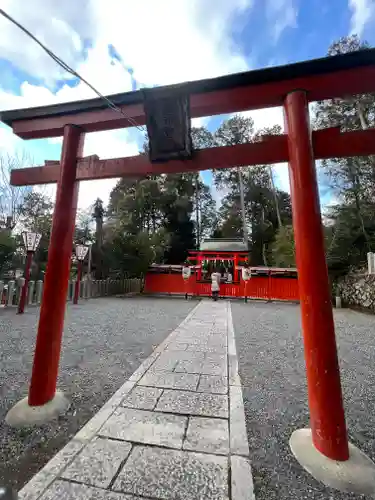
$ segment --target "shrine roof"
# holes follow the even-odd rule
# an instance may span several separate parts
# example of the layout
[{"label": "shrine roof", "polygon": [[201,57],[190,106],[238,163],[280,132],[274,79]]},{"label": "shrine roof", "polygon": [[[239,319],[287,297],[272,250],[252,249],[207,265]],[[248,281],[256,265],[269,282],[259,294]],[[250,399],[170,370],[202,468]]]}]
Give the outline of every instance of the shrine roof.
[{"label": "shrine roof", "polygon": [[247,252],[248,250],[247,246],[243,239],[237,239],[215,238],[208,238],[203,240],[200,246],[200,251],[234,252]]},{"label": "shrine roof", "polygon": [[[295,63],[286,65],[255,70],[213,78],[160,87],[156,88],[155,91],[161,91],[169,93],[180,92],[190,95],[207,93],[244,87],[260,85],[333,73],[345,70],[353,70],[375,65],[375,49],[367,49],[361,51]],[[0,113],[0,120],[10,126],[18,120],[30,120],[38,118],[48,118],[87,112],[93,112],[102,110],[108,107],[107,103],[101,98],[70,102],[38,107],[4,111]],[[115,94],[107,96],[116,106],[136,105],[143,103],[143,90]]]}]

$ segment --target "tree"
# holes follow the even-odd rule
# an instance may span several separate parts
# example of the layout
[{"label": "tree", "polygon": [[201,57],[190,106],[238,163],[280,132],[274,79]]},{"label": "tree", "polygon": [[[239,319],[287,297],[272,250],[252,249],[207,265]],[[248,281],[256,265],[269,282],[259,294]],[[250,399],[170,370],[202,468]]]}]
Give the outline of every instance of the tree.
[{"label": "tree", "polygon": [[10,174],[12,170],[32,165],[32,160],[26,152],[17,152],[13,155],[3,151],[0,151],[0,224],[4,225],[13,230],[19,220],[21,208],[25,198],[32,190],[32,186],[12,186],[10,183]]},{"label": "tree", "polygon": [[196,213],[196,228],[195,228],[197,243],[198,249],[203,238],[208,237],[216,223],[217,216],[216,211],[216,203],[212,196],[210,187],[202,182],[202,180],[198,179],[195,182],[195,190],[194,205]]},{"label": "tree", "polygon": [[[373,235],[372,215],[375,208],[375,157],[357,157],[355,158],[335,158],[323,161],[322,165],[332,193],[339,201],[336,206],[328,215],[330,219],[332,238],[327,251],[327,256],[330,268],[335,268],[339,267],[343,270],[356,263],[358,265],[365,261],[367,252],[375,249],[375,241]],[[343,99],[332,99],[317,103],[315,110],[316,114],[315,127],[319,128],[330,127],[339,127],[344,131],[356,130],[375,125],[375,94],[366,94]],[[341,38],[330,46],[328,50],[328,55],[334,55],[369,48],[368,43],[360,40],[357,35]]]},{"label": "tree", "polygon": [[194,188],[192,174],[167,174],[164,179],[163,188],[163,204],[162,209],[164,216],[164,222],[163,226],[169,235],[169,247],[164,255],[165,261],[170,264],[180,264],[187,258],[188,250],[195,249],[194,224],[192,220]]},{"label": "tree", "polygon": [[272,262],[274,266],[281,267],[287,267],[285,268],[295,267],[295,248],[293,228],[291,225],[284,226],[283,224],[278,230],[271,248],[272,254]]},{"label": "tree", "polygon": [[240,216],[240,198],[238,192],[232,191],[222,199],[222,203],[219,210],[219,225],[215,229],[216,237],[229,238],[240,238],[243,234],[243,227],[242,220]]},{"label": "tree", "polygon": [[21,227],[28,231],[40,233],[42,237],[37,250],[34,256],[34,261],[36,266],[35,273],[38,277],[40,272],[45,270],[48,257],[48,250],[52,226],[53,204],[50,198],[41,192],[33,191],[27,194],[24,198],[21,206],[19,209],[19,223]]},{"label": "tree", "polygon": [[[254,133],[254,123],[252,118],[246,118],[239,115],[235,115],[222,123],[215,133],[214,138],[215,144],[219,146],[225,146],[238,145],[244,143],[251,142],[251,139]],[[225,183],[237,183],[240,197],[240,203],[242,222],[243,237],[246,242],[248,242],[248,222],[246,216],[244,193],[244,181],[243,176],[244,172],[242,168],[235,168],[225,172],[221,171],[216,173],[216,183],[221,186]]]},{"label": "tree", "polygon": [[[267,265],[271,260],[271,247],[277,231],[282,225],[291,223],[291,204],[289,195],[278,190],[274,184],[272,169],[266,165],[236,168],[225,171],[215,172],[215,182],[218,187],[227,191],[219,213],[220,224],[216,229],[225,237],[237,237],[249,235],[249,248],[253,265]],[[217,145],[233,145],[261,140],[261,136],[265,135],[280,134],[280,126],[270,127],[254,133],[253,119],[236,116],[223,123],[214,135]]]},{"label": "tree", "polygon": [[[272,166],[268,165],[267,167],[271,191],[274,199],[275,208],[279,227],[283,227],[283,223],[280,210],[279,202],[278,191],[275,186],[274,178],[273,173]],[[282,133],[281,127],[278,125],[276,125],[271,127],[267,127],[257,132],[254,137],[254,141],[260,141],[262,136],[279,135]]]},{"label": "tree", "polygon": [[[363,206],[363,218],[361,222],[357,216],[357,210],[355,206],[345,203],[330,208],[326,215],[328,222],[326,233],[327,260],[329,269],[334,274],[347,272],[352,267],[358,266],[367,261],[367,252],[368,244],[373,248],[375,244],[375,223],[373,219],[373,206]],[[366,239],[363,231],[362,222],[363,222],[366,234]]]},{"label": "tree", "polygon": [[119,231],[114,234],[112,241],[105,241],[103,248],[110,274],[120,276],[140,276],[146,273],[149,266],[152,262],[161,262],[165,248],[168,247],[168,234],[164,231],[160,229],[157,233],[150,235],[145,232],[140,232],[136,234],[129,234],[125,232]]},{"label": "tree", "polygon": [[10,231],[6,230],[0,230],[0,279],[5,271],[9,270],[11,266],[12,262],[16,249],[16,243],[15,239],[11,236]]},{"label": "tree", "polygon": [[88,209],[89,210],[80,210],[77,212],[75,230],[74,241],[77,243],[81,243],[86,245],[94,243],[93,225],[93,221],[92,210]]},{"label": "tree", "polygon": [[[195,192],[194,197],[195,225],[195,230],[197,247],[199,248],[203,237],[204,237],[208,234],[212,227],[216,211],[216,204],[212,197],[210,188],[201,181],[199,174],[198,172],[193,175]],[[204,127],[195,128],[193,127],[191,132],[193,145],[194,149],[196,150],[209,148],[214,146],[214,138],[211,132]]]},{"label": "tree", "polygon": [[98,197],[93,204],[92,218],[95,222],[95,237],[93,246],[92,250],[92,254],[93,266],[95,270],[95,279],[103,279],[105,274],[103,267],[104,263],[103,242],[103,224],[105,211],[103,201]]}]

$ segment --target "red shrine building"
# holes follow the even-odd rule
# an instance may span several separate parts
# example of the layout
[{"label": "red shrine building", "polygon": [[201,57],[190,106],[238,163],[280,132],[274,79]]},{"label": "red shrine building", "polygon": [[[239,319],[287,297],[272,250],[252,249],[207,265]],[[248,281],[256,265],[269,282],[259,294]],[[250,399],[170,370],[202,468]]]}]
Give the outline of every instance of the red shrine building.
[{"label": "red shrine building", "polygon": [[[239,298],[244,297],[267,300],[276,300],[299,301],[297,270],[293,268],[252,267],[246,243],[241,239],[210,239],[202,240],[199,250],[189,250],[188,264],[192,271],[187,284],[184,280],[182,274],[182,265],[152,265],[147,273],[145,281],[145,293],[156,294],[184,295],[188,293],[195,296],[211,296],[211,273],[215,267],[222,275],[220,291],[220,296],[225,297]],[[245,263],[249,265],[251,277],[245,286],[241,271]]]}]

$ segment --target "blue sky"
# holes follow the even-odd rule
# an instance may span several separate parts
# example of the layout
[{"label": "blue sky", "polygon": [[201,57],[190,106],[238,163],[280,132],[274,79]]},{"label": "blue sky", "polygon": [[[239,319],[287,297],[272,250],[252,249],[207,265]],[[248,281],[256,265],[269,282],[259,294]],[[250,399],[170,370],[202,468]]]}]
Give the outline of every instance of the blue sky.
[{"label": "blue sky", "polygon": [[[2,8],[24,25],[104,94],[131,90],[143,86],[151,86],[215,76],[240,71],[294,62],[324,56],[331,42],[354,32],[373,44],[375,40],[375,6],[373,0],[252,0],[151,0],[81,0],[79,12],[75,0],[68,0],[58,3],[51,0],[28,0],[27,4],[16,0],[3,0]],[[5,19],[0,19],[0,109],[11,109],[93,97],[93,93],[80,82],[66,74],[35,45]],[[97,154],[101,157],[112,157],[136,154],[143,141],[137,131],[127,130],[87,135],[85,154]],[[21,149],[29,151],[35,164],[41,164],[46,159],[59,159],[61,142],[57,140],[20,141],[15,138],[5,126],[0,125],[0,149],[13,151]],[[80,201],[82,207],[89,205],[98,195],[107,200],[113,181],[101,181],[94,183],[82,183]],[[281,110],[267,110],[252,113],[257,128],[282,122]],[[286,166],[277,166],[275,170],[280,188],[288,188]],[[212,130],[218,126],[222,116],[204,122]],[[331,195],[325,188],[322,198],[323,203],[329,202]],[[210,183],[210,174],[204,173],[204,179]]]}]

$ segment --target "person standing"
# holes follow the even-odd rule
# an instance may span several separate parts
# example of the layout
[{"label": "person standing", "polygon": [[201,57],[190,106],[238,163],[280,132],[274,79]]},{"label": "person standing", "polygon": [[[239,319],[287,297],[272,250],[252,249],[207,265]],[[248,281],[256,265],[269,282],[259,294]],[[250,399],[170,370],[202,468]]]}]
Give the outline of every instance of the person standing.
[{"label": "person standing", "polygon": [[187,262],[186,261],[183,265],[182,270],[182,275],[184,282],[185,297],[186,301],[188,299],[189,287],[189,282],[191,275],[191,269],[189,266]]},{"label": "person standing", "polygon": [[244,288],[245,302],[247,302],[247,293],[248,283],[251,277],[251,269],[249,269],[249,266],[246,262],[242,268],[242,278],[244,282]]},{"label": "person standing", "polygon": [[220,288],[221,275],[217,270],[215,267],[211,275],[211,285],[212,297],[214,301],[217,301],[219,296]]}]

